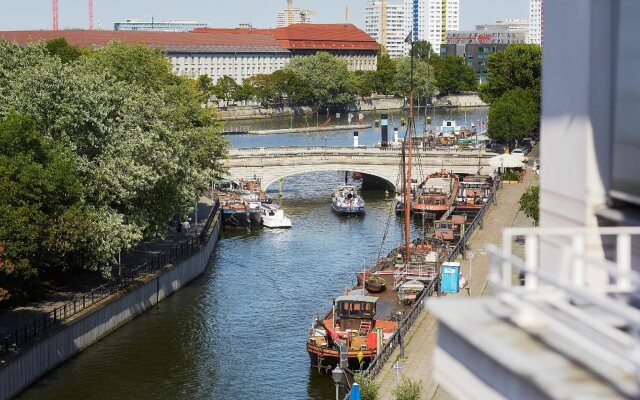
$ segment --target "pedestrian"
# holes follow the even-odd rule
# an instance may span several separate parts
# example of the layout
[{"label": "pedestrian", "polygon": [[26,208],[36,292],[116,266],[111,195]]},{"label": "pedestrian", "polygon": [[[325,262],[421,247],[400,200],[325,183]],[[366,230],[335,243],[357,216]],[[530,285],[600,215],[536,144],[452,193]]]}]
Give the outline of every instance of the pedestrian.
[{"label": "pedestrian", "polygon": [[185,232],[185,234],[188,234],[189,232],[190,226],[191,228],[189,221],[184,221],[182,224],[183,229]]}]

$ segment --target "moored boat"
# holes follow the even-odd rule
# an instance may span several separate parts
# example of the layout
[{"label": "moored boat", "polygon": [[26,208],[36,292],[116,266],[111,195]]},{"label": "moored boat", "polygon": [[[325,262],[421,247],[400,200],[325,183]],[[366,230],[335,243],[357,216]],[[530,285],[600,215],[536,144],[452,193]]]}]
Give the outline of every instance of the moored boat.
[{"label": "moored boat", "polygon": [[398,289],[398,300],[404,303],[409,303],[415,301],[419,295],[425,288],[425,284],[418,280],[410,280],[402,282]]},{"label": "moored boat", "polygon": [[284,215],[284,211],[276,204],[261,204],[260,208],[260,212],[262,217],[262,223],[265,227],[272,228],[291,228],[292,224],[290,219]]},{"label": "moored boat", "polygon": [[349,368],[356,370],[360,368],[360,363],[365,368],[386,343],[398,326],[397,322],[383,319],[378,319],[376,313],[377,297],[354,294],[336,297],[332,311],[324,320],[316,319],[313,324],[307,342],[307,350],[313,367],[326,370],[331,369],[340,363],[341,350],[347,356]]},{"label": "moored boat", "polygon": [[488,200],[490,198],[493,188],[493,178],[487,175],[471,175],[465,177],[460,181],[455,203],[456,211],[465,212],[478,212]]},{"label": "moored boat", "polygon": [[364,213],[365,209],[365,203],[355,186],[348,185],[344,185],[337,188],[332,195],[332,209],[339,214],[348,215],[355,215]]},{"label": "moored boat", "polygon": [[412,204],[412,211],[416,217],[431,219],[439,219],[449,214],[453,209],[453,204],[457,194],[459,185],[458,176],[446,170],[442,170],[428,176],[426,180],[419,187]]}]

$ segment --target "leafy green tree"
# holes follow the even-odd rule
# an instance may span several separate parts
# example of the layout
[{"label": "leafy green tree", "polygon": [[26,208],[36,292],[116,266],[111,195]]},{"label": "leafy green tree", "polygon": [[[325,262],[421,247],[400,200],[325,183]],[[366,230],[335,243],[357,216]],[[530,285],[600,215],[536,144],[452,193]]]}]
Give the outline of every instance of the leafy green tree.
[{"label": "leafy green tree", "polygon": [[377,61],[376,77],[373,90],[378,93],[386,95],[390,94],[394,91],[395,87],[396,69],[396,65],[392,59],[385,53],[379,53]]},{"label": "leafy green tree", "polygon": [[338,107],[350,103],[354,100],[354,96],[351,90],[351,81],[346,62],[337,59],[328,53],[324,52],[320,52],[312,56],[293,57],[284,70],[292,72],[308,84],[313,94],[313,102],[317,108],[332,107]]},{"label": "leafy green tree", "polygon": [[[214,112],[203,103],[200,81],[174,76],[161,52],[139,46],[128,46],[116,43],[90,51],[75,62],[63,63],[59,57],[49,55],[43,43],[19,47],[0,40],[0,119],[12,120],[12,113],[31,116],[34,129],[42,138],[42,147],[48,149],[49,143],[56,143],[55,153],[68,155],[73,170],[65,173],[72,187],[77,177],[79,190],[60,212],[45,212],[56,219],[37,221],[36,225],[47,225],[51,227],[46,240],[37,239],[47,247],[47,264],[43,263],[32,253],[21,252],[6,244],[14,233],[1,233],[0,245],[5,253],[3,260],[15,260],[26,256],[32,266],[44,272],[52,264],[59,270],[79,265],[83,268],[95,270],[113,260],[119,249],[129,248],[145,237],[154,237],[165,233],[167,225],[174,215],[185,213],[206,189],[210,180],[221,174],[226,142],[220,135]],[[0,177],[6,183],[13,170],[7,170]],[[3,262],[15,271],[17,261]],[[139,63],[126,62],[128,55],[133,56]],[[45,197],[49,204],[59,203]],[[29,182],[36,188],[39,182]],[[34,203],[22,202],[36,208]]]},{"label": "leafy green tree", "polygon": [[264,106],[270,106],[278,103],[278,97],[276,94],[275,80],[272,74],[260,74],[248,78],[244,81],[251,86],[257,102]]},{"label": "leafy green tree", "polygon": [[540,201],[539,196],[539,191],[540,187],[536,185],[527,188],[525,192],[521,197],[519,201],[519,210],[523,212],[526,216],[534,220],[534,225],[538,227],[539,221],[539,205]]},{"label": "leafy green tree", "polygon": [[[433,73],[429,73],[429,83],[428,94],[426,85],[427,73],[427,62],[423,61],[418,61],[414,59],[414,99],[423,98],[427,95],[432,97],[435,93],[436,89],[436,81]],[[394,93],[401,96],[408,98],[411,86],[411,57],[396,58],[396,74],[394,80],[395,84]]]},{"label": "leafy green tree", "polygon": [[354,380],[360,387],[361,400],[379,400],[379,394],[380,384],[375,382],[375,380],[368,378],[363,378],[360,373],[355,373]]},{"label": "leafy green tree", "polygon": [[216,97],[228,103],[229,102],[233,101],[234,97],[233,97],[237,90],[239,86],[235,80],[229,76],[225,75],[219,79],[213,89]]},{"label": "leafy green tree", "polygon": [[476,89],[477,85],[474,71],[470,66],[466,65],[463,58],[455,56],[447,55],[438,59],[435,70],[435,78],[439,89],[442,94],[446,94],[459,93],[465,91],[472,91]]},{"label": "leafy green tree", "polygon": [[416,60],[423,61],[428,62],[426,61],[436,60],[438,55],[434,52],[432,48],[431,43],[425,40],[419,40],[413,43],[413,48],[412,52]]},{"label": "leafy green tree", "polygon": [[198,90],[202,95],[202,99],[203,103],[207,102],[214,94],[214,90],[213,89],[214,85],[213,81],[210,76],[206,75],[202,75],[197,78]]},{"label": "leafy green tree", "polygon": [[375,71],[356,71],[351,75],[352,81],[352,89],[354,93],[358,96],[363,97],[368,97],[372,95],[375,82],[376,75]]},{"label": "leafy green tree", "polygon": [[306,105],[313,104],[315,99],[314,92],[310,82],[295,72],[287,69],[275,71],[272,75],[276,96],[280,104],[284,103],[286,97],[286,102],[290,105]]},{"label": "leafy green tree", "polygon": [[46,48],[49,54],[53,56],[57,56],[63,63],[67,63],[72,62],[78,60],[82,56],[83,52],[79,47],[71,45],[67,42],[66,38],[62,37],[55,39],[51,40],[46,43]]},{"label": "leafy green tree", "polygon": [[38,132],[32,118],[11,113],[0,124],[0,179],[2,186],[0,193],[0,287],[13,296],[19,298],[29,291],[42,273],[49,273],[53,270],[70,269],[82,267],[82,258],[77,256],[87,241],[84,237],[88,223],[92,219],[81,202],[82,186],[75,169],[74,156],[69,150]]},{"label": "leafy green tree", "polygon": [[532,90],[539,98],[541,87],[541,67],[542,55],[540,46],[533,44],[511,44],[504,51],[495,53],[490,56],[487,67],[488,74],[486,83],[482,85],[480,93],[483,101],[490,104],[497,100],[501,96],[508,91],[519,88]]},{"label": "leafy green tree", "polygon": [[255,95],[255,90],[247,79],[244,79],[242,85],[238,85],[235,90],[233,94],[234,100],[239,101],[247,101],[253,99]]},{"label": "leafy green tree", "polygon": [[522,89],[518,88],[505,93],[492,103],[489,112],[489,118],[488,133],[491,138],[495,140],[505,141],[511,145],[515,139],[527,137],[538,128],[540,110],[537,96],[532,90]]}]

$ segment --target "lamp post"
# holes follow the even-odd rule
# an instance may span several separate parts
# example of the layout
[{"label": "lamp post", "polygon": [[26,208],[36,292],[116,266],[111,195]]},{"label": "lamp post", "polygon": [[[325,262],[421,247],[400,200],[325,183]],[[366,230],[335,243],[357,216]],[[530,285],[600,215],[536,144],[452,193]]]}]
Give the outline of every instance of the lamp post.
[{"label": "lamp post", "polygon": [[470,264],[469,271],[469,278],[467,291],[469,298],[471,295],[471,291],[472,273],[473,269],[472,265],[472,261],[475,255],[476,254],[472,251],[468,251],[470,252],[467,252],[467,256],[469,259],[469,266]]},{"label": "lamp post", "polygon": [[340,400],[339,395],[339,389],[343,376],[344,371],[340,368],[340,365],[337,365],[332,371],[332,377],[335,384],[336,390],[336,400]]}]

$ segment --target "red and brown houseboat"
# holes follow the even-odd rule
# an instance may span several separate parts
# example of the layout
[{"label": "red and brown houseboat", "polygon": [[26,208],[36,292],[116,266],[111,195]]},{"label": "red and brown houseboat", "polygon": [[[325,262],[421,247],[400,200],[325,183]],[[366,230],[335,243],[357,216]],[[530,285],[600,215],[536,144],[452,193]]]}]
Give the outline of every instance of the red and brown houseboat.
[{"label": "red and brown houseboat", "polygon": [[444,215],[453,209],[454,200],[458,191],[459,183],[458,176],[446,170],[442,170],[428,176],[427,178],[419,188],[412,205],[412,210],[415,217],[430,219],[439,219]]},{"label": "red and brown houseboat", "polygon": [[463,178],[460,183],[455,203],[456,211],[459,212],[467,212],[472,213],[480,211],[490,197],[493,190],[493,178],[487,175],[471,175]]}]

